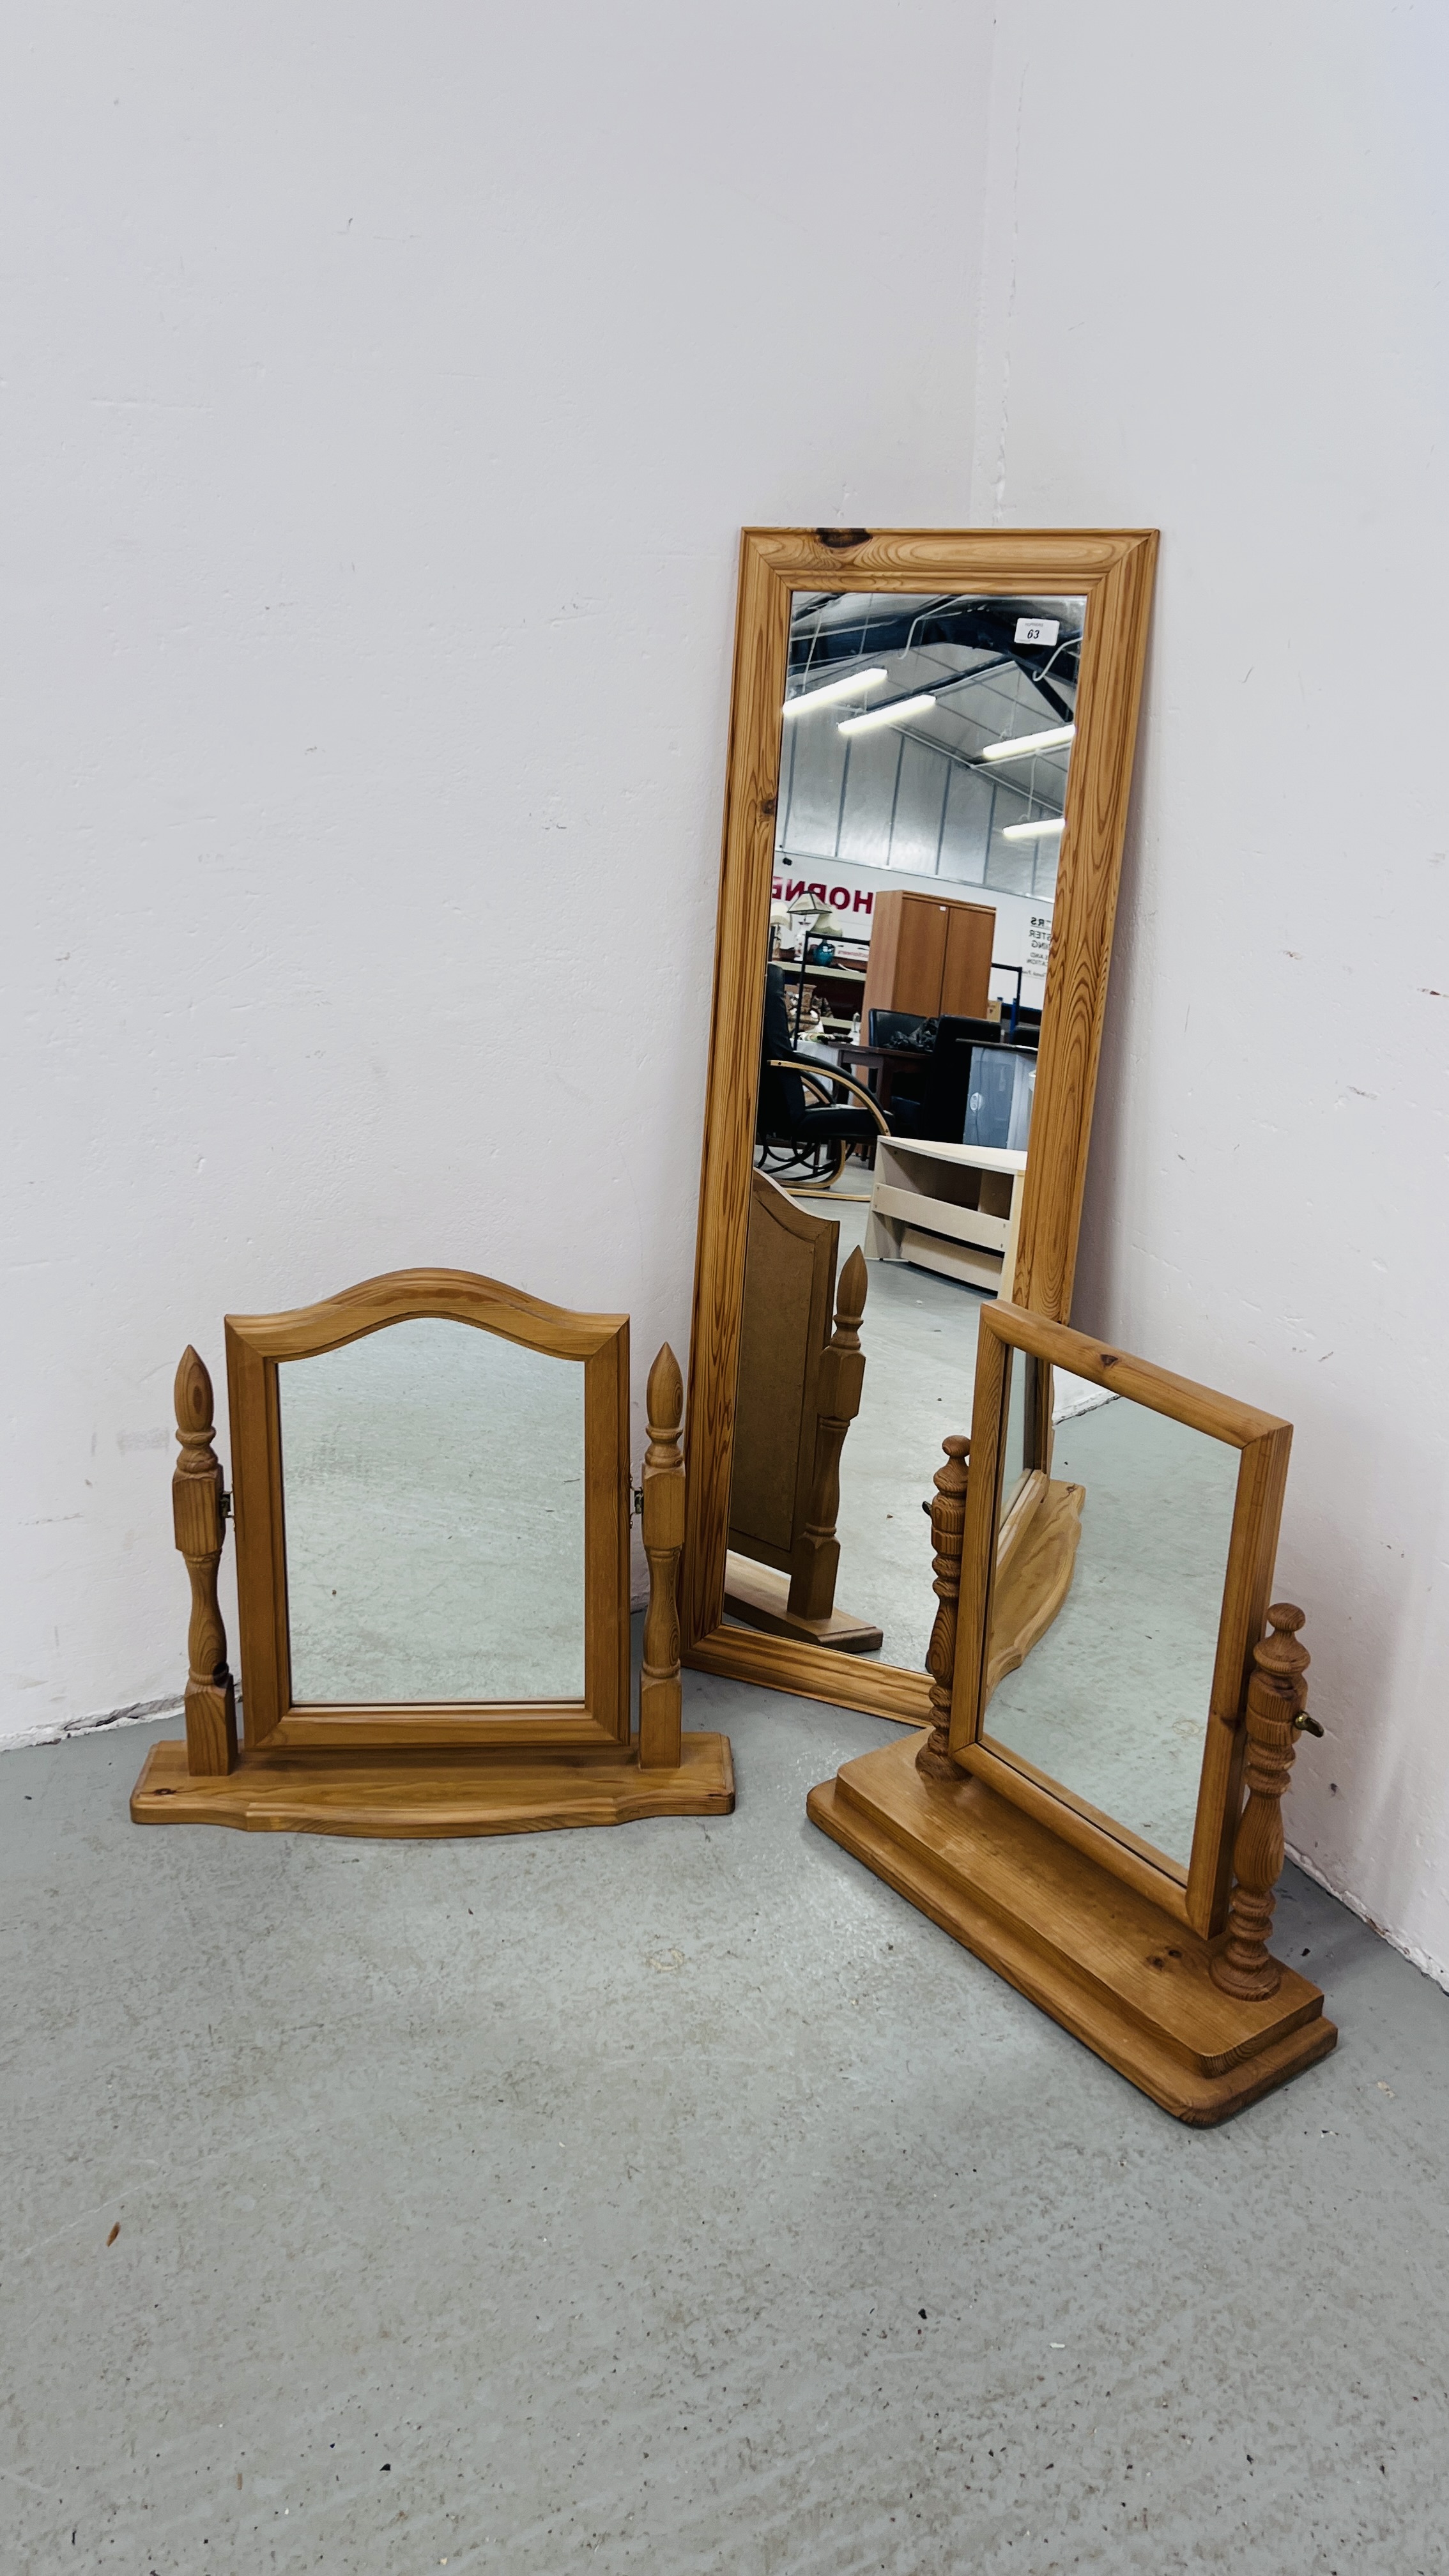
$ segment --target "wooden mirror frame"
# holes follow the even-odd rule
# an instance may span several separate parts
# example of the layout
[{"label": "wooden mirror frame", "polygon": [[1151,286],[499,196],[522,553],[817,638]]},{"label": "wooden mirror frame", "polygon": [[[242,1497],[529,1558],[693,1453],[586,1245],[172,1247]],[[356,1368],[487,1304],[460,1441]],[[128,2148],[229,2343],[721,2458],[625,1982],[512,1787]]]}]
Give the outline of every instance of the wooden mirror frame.
[{"label": "wooden mirror frame", "polygon": [[[305,1308],[271,1315],[225,1318],[232,1451],[237,1577],[246,1752],[328,1748],[614,1748],[629,1741],[629,1332],[627,1316],[571,1313],[474,1274],[435,1268],[388,1273]],[[326,1353],[387,1326],[419,1318],[441,1318],[476,1327],[550,1356],[582,1364],[584,1376],[585,1584],[580,1610],[585,1638],[585,1689],[583,1701],[294,1704],[291,1698],[278,1364]]]},{"label": "wooden mirror frame", "polygon": [[1074,745],[1069,769],[1031,1133],[1012,1293],[1018,1303],[1057,1319],[1069,1313],[1157,545],[1156,531],[903,531],[746,529],[742,542],[690,1357],[687,1447],[689,1474],[681,1611],[683,1660],[691,1666],[920,1725],[929,1719],[928,1674],[723,1623],[735,1396],[751,1179],[791,598],[795,590],[1086,597]]},{"label": "wooden mirror frame", "polygon": [[[1268,1612],[1292,1435],[1289,1424],[1012,1305],[983,1308],[979,1329],[949,1745],[952,1760],[1205,1939],[1216,1935],[1226,1919],[1235,1835],[1241,1810],[1247,1692]],[[986,1676],[1001,1510],[1001,1450],[1008,1405],[1007,1356],[1013,1352],[1035,1357],[1239,1450],[1240,1459],[1209,1705],[1204,1712],[1204,1746],[1191,1857],[1186,1868],[989,1736]]]}]

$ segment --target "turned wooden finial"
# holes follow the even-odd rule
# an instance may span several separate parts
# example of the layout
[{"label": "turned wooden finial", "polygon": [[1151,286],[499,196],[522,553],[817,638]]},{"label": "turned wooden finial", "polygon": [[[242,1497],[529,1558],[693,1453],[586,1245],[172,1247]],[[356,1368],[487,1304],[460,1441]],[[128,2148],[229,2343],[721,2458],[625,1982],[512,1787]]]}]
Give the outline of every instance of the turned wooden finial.
[{"label": "turned wooden finial", "polygon": [[217,1573],[224,1543],[225,1501],[222,1469],[214,1451],[213,1391],[209,1373],[194,1348],[188,1347],[176,1373],[174,1396],[180,1454],[173,1471],[173,1518],[176,1544],[187,1565],[192,1594],[185,1703],[188,1772],[193,1776],[226,1774],[236,1765],[237,1747],[234,1685],[226,1660],[226,1637],[217,1594]]},{"label": "turned wooden finial", "polygon": [[826,1619],[833,1608],[840,1552],[836,1530],[839,1508],[841,1454],[848,1429],[860,1406],[865,1364],[858,1333],[867,1300],[868,1275],[863,1253],[856,1247],[847,1258],[838,1281],[833,1335],[821,1358],[817,1382],[816,1436],[810,1499],[787,1599],[788,1611],[797,1618]]},{"label": "turned wooden finial", "polygon": [[1269,1609],[1270,1634],[1255,1645],[1246,1705],[1247,1753],[1245,1772],[1249,1794],[1233,1849],[1234,1882],[1229,1901],[1227,1939],[1210,1964],[1211,1979],[1225,1992],[1244,1999],[1266,1998],[1277,1992],[1283,1971],[1266,1949],[1274,1914],[1274,1892],[1285,1855],[1280,1803],[1291,1778],[1298,1731],[1314,1722],[1305,1718],[1306,1686],[1303,1677],[1311,1658],[1296,1638],[1305,1614],[1294,1605],[1280,1604]]},{"label": "turned wooden finial", "polygon": [[178,1438],[183,1450],[183,1463],[189,1472],[210,1473],[210,1463],[193,1463],[198,1449],[209,1450],[214,1434],[214,1399],[210,1375],[193,1346],[188,1346],[178,1367],[174,1385],[174,1400]]},{"label": "turned wooden finial", "polygon": [[835,1324],[832,1346],[852,1352],[859,1348],[859,1328],[867,1301],[868,1273],[863,1251],[857,1246],[851,1251],[841,1271],[837,1290]]},{"label": "turned wooden finial", "polygon": [[649,1375],[646,1394],[648,1443],[642,1477],[642,1529],[651,1585],[644,1629],[640,1697],[639,1758],[641,1769],[679,1769],[681,1762],[682,1696],[679,1653],[678,1572],[685,1520],[685,1473],[680,1446],[684,1402],[682,1373],[668,1343],[659,1350]]},{"label": "turned wooden finial", "polygon": [[930,1681],[931,1730],[916,1757],[918,1770],[927,1778],[955,1781],[963,1776],[949,1751],[961,1568],[969,1471],[970,1440],[963,1435],[948,1435],[944,1442],[945,1464],[934,1476],[935,1499],[922,1507],[929,1512],[933,1545],[933,1589],[939,1601],[926,1658]]}]

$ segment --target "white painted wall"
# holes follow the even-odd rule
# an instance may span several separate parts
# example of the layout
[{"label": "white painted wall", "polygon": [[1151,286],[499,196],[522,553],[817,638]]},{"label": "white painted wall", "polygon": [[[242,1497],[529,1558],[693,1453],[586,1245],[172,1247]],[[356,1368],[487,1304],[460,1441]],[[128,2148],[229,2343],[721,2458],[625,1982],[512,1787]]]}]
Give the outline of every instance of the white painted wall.
[{"label": "white painted wall", "polygon": [[219,9],[75,5],[6,20],[0,114],[7,461],[4,1041],[6,1269],[2,1733],[12,1736],[176,1691],[187,1590],[169,1538],[170,1380],[188,1338],[221,1374],[221,1314],[297,1303],[403,1262],[476,1266],[560,1301],[632,1312],[638,1382],[664,1334],[686,1350],[738,526],[743,522],[965,520],[991,12],[985,0],[744,0],[716,13],[645,0],[397,9],[372,0]]},{"label": "white painted wall", "polygon": [[1449,184],[1440,128],[1449,74],[1449,14],[1359,0],[1227,0],[1193,12],[1146,0],[1002,0],[995,51],[973,516],[1010,525],[1156,523],[1163,531],[1157,610],[1078,1283],[1077,1320],[1292,1419],[1297,1427],[1278,1589],[1308,1609],[1314,1707],[1329,1735],[1300,1754],[1289,1840],[1311,1867],[1449,1983],[1449,1797],[1445,1305],[1449,1026],[1449,825],[1439,773],[1449,512],[1444,265]]}]

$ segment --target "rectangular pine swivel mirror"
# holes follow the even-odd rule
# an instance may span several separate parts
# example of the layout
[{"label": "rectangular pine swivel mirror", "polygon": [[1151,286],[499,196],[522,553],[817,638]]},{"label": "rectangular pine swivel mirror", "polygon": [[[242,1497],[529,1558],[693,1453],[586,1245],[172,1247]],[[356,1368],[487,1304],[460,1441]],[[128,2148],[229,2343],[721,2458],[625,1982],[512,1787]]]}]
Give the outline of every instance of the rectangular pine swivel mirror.
[{"label": "rectangular pine swivel mirror", "polygon": [[[918,1723],[928,1714],[929,1547],[921,1515],[945,1435],[968,1420],[978,1316],[999,1295],[1065,1318],[1070,1297],[1156,547],[1153,532],[881,532],[748,530],[743,538],[691,1357],[683,1648],[689,1663]],[[1024,1404],[1015,1427],[1022,1476],[1037,1476],[1017,1516],[1018,1537],[1043,1502],[1039,1427]]]},{"label": "rectangular pine swivel mirror", "polygon": [[[1001,1305],[979,1335],[950,1749],[957,1763],[1206,1935],[1221,1925],[1244,1749],[1237,1723],[1267,1608],[1291,1435],[1287,1424]],[[1022,1472],[1013,1432],[1020,1407],[1040,1420],[1041,1467]],[[1035,1514],[1016,1532],[1035,1475],[1044,1489]]]},{"label": "rectangular pine swivel mirror", "polygon": [[970,1438],[953,1437],[932,1510],[940,1599],[931,1651],[934,1729],[849,1761],[806,1802],[813,1821],[1177,2117],[1201,2125],[1223,2119],[1327,2054],[1337,2039],[1318,1988],[1268,1947],[1284,1847],[1280,1810],[1300,1731],[1321,1732],[1305,1710],[1303,1613],[1270,1600],[1292,1431],[1288,1423],[1008,1304],[997,1302],[981,1315]]}]

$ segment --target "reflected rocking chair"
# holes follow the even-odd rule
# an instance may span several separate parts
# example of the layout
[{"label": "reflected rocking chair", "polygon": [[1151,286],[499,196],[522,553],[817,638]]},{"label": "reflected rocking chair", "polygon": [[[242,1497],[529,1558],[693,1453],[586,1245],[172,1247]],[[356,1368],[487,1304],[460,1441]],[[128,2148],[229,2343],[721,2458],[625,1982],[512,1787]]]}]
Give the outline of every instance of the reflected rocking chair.
[{"label": "reflected rocking chair", "polygon": [[[771,1172],[792,1195],[829,1190],[842,1174],[851,1147],[872,1145],[877,1135],[892,1133],[891,1123],[867,1088],[826,1060],[802,1054],[792,1043],[782,965],[767,966],[756,1128],[756,1169]],[[805,1179],[787,1180],[780,1177],[791,1172],[807,1174]]]}]

